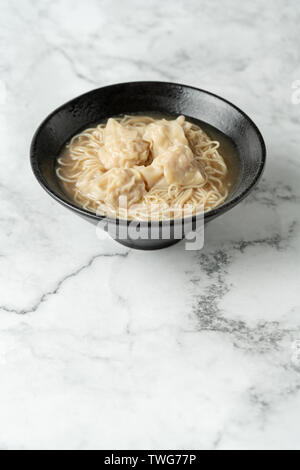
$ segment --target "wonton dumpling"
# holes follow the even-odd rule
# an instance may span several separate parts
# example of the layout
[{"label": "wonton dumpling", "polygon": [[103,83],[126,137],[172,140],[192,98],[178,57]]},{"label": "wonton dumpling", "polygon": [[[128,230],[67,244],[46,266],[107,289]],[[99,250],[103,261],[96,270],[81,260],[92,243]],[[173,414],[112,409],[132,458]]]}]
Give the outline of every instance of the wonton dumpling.
[{"label": "wonton dumpling", "polygon": [[143,140],[139,130],[133,128],[129,129],[119,123],[114,119],[110,118],[108,121],[106,127],[103,131],[103,140],[104,144],[99,151],[99,158],[106,170],[114,168],[129,168],[139,164],[143,164],[148,160],[149,154],[149,143]]},{"label": "wonton dumpling", "polygon": [[119,207],[119,197],[123,196],[127,197],[128,206],[135,203],[139,202],[145,194],[145,183],[141,175],[133,169],[115,168],[108,171],[102,175],[89,181],[88,183],[83,182],[81,189],[79,181],[76,186],[80,190],[84,189],[85,194],[90,198],[97,201],[103,201],[107,204],[116,208]]},{"label": "wonton dumpling", "polygon": [[143,166],[137,167],[138,170],[141,174],[146,184],[147,189],[148,191],[162,179],[164,174],[162,168],[160,167],[154,167],[153,164],[147,167]]},{"label": "wonton dumpling", "polygon": [[151,166],[163,169],[165,179],[168,185],[176,183],[182,185],[197,185],[204,182],[204,178],[199,168],[195,163],[193,154],[190,148],[185,145],[174,145],[154,160]]},{"label": "wonton dumpling", "polygon": [[179,145],[189,145],[185,135],[183,127],[185,121],[183,116],[180,117],[172,121],[168,121],[164,119],[155,122],[148,125],[144,133],[143,139],[151,143],[151,148],[154,159],[167,150],[170,146]]}]

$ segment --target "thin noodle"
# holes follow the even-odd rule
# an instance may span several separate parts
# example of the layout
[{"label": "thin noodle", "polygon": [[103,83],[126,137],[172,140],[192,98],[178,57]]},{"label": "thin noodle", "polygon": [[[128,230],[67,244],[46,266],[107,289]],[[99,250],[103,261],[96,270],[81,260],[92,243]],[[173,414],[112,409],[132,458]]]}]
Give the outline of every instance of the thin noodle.
[{"label": "thin noodle", "polygon": [[[163,187],[154,187],[147,192],[139,203],[134,204],[128,208],[128,218],[135,219],[146,219],[150,213],[152,218],[169,218],[174,216],[174,210],[182,208],[186,203],[192,207],[193,213],[197,213],[199,209],[209,211],[223,203],[228,195],[228,187],[226,182],[227,168],[223,158],[218,151],[221,143],[211,139],[203,130],[191,123],[186,122],[183,126],[188,143],[194,155],[194,163],[199,166],[205,181],[197,185],[181,185],[176,183]],[[103,123],[94,128],[87,129],[82,133],[73,137],[67,146],[63,155],[59,158],[56,173],[67,193],[71,195],[77,204],[90,211],[119,215],[121,213],[103,201],[94,200],[90,194],[82,194],[76,186],[76,181],[79,175],[88,182],[103,175],[106,171],[98,157],[99,149],[104,145],[103,134],[106,124]],[[153,118],[145,116],[125,116],[116,120],[128,128],[142,128],[151,123],[156,122]],[[132,178],[123,188],[130,188],[134,181],[134,175],[139,175],[138,169],[133,169]],[[152,163],[152,158],[149,158],[145,165]],[[154,210],[154,216],[152,210],[158,206],[159,210]]]}]

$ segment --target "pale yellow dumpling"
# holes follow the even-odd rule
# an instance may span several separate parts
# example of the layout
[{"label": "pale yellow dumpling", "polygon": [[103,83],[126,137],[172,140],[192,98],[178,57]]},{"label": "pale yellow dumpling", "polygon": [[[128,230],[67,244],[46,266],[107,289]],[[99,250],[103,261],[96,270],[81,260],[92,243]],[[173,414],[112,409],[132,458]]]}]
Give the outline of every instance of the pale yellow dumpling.
[{"label": "pale yellow dumpling", "polygon": [[187,186],[191,185],[195,186],[204,183],[204,178],[198,165],[195,165],[194,156],[190,148],[184,145],[176,145],[170,147],[153,161],[152,166],[158,169],[162,169],[166,181],[168,185],[174,184],[178,184]]},{"label": "pale yellow dumpling", "polygon": [[118,207],[119,203],[119,197],[122,196],[126,197],[129,205],[139,202],[143,197],[146,190],[144,181],[139,172],[133,169],[126,168],[114,168],[99,176],[89,181],[78,181],[76,186],[83,194],[87,194],[92,200],[99,201],[103,201],[107,204],[114,207]]},{"label": "pale yellow dumpling", "polygon": [[99,158],[105,169],[108,170],[114,168],[129,168],[138,165],[142,165],[149,159],[149,143],[142,139],[141,132],[139,129],[128,128],[122,125],[112,118],[108,120],[106,127],[103,131],[103,141],[104,145],[99,149]]},{"label": "pale yellow dumpling", "polygon": [[159,120],[148,125],[142,138],[150,143],[152,155],[154,159],[170,148],[168,147],[179,145],[184,145],[188,146],[188,142],[184,132],[183,126],[185,121],[184,117],[181,116],[175,120],[171,121],[164,120]]},{"label": "pale yellow dumpling", "polygon": [[140,173],[145,181],[146,185],[148,191],[158,183],[162,179],[164,175],[163,168],[159,167],[154,167],[153,164],[147,167],[143,166],[137,167],[137,169]]}]

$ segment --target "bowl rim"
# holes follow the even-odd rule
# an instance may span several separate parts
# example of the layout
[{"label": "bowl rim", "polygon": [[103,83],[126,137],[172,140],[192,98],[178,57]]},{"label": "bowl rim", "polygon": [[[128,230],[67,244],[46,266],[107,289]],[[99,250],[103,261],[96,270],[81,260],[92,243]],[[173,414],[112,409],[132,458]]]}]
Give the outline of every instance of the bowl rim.
[{"label": "bowl rim", "polygon": [[48,194],[58,202],[81,215],[85,216],[100,222],[104,219],[109,223],[129,223],[134,222],[144,226],[156,225],[160,227],[167,222],[172,225],[183,219],[149,220],[149,221],[115,218],[113,219],[104,215],[99,215],[78,206],[60,197],[56,192],[52,190],[43,176],[37,163],[37,156],[35,150],[37,137],[43,128],[52,118],[55,115],[78,99],[82,99],[100,90],[107,90],[116,88],[121,86],[136,85],[160,85],[178,87],[194,90],[211,96],[227,104],[240,113],[253,128],[259,140],[261,148],[261,160],[256,173],[251,182],[245,189],[230,200],[211,210],[203,213],[200,213],[184,219],[187,223],[194,222],[199,218],[210,219],[214,218],[228,211],[242,201],[254,188],[262,176],[266,163],[267,150],[264,139],[259,129],[252,119],[240,108],[228,100],[210,91],[197,87],[176,82],[160,81],[131,81],[117,83],[93,89],[87,92],[77,96],[66,102],[50,113],[41,123],[38,127],[33,136],[30,148],[30,157],[31,167],[37,181]]}]

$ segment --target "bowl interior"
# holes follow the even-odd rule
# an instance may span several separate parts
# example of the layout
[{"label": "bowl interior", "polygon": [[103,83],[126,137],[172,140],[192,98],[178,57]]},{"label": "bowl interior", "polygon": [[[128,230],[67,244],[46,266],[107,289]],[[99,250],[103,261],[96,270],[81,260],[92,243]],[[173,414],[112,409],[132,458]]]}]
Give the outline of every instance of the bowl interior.
[{"label": "bowl interior", "polygon": [[124,114],[155,113],[174,116],[182,114],[193,120],[202,121],[214,127],[231,139],[237,149],[239,158],[239,178],[232,193],[224,204],[210,212],[210,216],[215,216],[239,202],[255,184],[262,172],[265,161],[265,146],[260,133],[252,121],[240,110],[229,102],[206,91],[182,85],[160,82],[136,82],[109,86],[92,91],[67,103],[51,114],[42,124],[36,133],[32,143],[31,152],[31,159],[33,170],[38,180],[47,191],[60,202],[85,214],[91,214],[75,205],[62,190],[55,173],[56,160],[65,144],[77,133],[112,116]]}]

